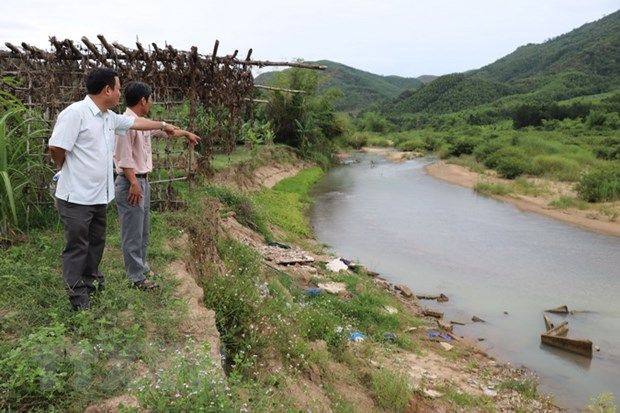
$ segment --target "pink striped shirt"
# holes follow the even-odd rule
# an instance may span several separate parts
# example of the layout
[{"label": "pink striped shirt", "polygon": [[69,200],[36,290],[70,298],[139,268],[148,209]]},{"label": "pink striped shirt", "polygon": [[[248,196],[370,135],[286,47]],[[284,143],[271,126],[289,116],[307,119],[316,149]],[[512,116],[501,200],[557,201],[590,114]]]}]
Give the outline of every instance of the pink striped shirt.
[{"label": "pink striped shirt", "polygon": [[[149,173],[153,170],[151,136],[162,137],[168,136],[163,131],[157,130],[151,131],[129,130],[126,136],[116,136],[114,152],[113,158],[117,174],[123,174],[123,168],[132,168],[136,174],[142,174]],[[138,117],[131,109],[127,108],[124,114],[129,116]]]}]

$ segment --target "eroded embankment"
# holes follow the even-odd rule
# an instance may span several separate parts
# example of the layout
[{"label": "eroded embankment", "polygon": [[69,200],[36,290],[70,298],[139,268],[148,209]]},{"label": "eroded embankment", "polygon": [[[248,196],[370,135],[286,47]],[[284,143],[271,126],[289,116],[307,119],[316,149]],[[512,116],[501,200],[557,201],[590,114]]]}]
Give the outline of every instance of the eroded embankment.
[{"label": "eroded embankment", "polygon": [[[524,411],[558,411],[551,402],[535,394],[536,379],[529,372],[497,362],[452,332],[449,321],[425,315],[424,307],[407,286],[396,286],[358,264],[346,263],[329,254],[312,238],[308,223],[297,222],[307,205],[307,190],[320,174],[294,159],[290,161],[236,166],[216,177],[217,189],[210,185],[197,189],[188,209],[173,220],[180,222],[182,234],[166,246],[180,258],[171,261],[165,272],[176,283],[174,295],[186,304],[187,311],[179,325],[180,333],[190,338],[189,344],[177,351],[179,360],[154,364],[138,375],[143,377],[143,387],[131,387],[127,394],[92,406],[91,411],[116,411],[119,402],[143,410],[208,406],[214,411],[339,411],[380,412]],[[220,387],[222,369],[204,368],[205,356],[215,368],[223,357],[227,377]]]},{"label": "eroded embankment", "polygon": [[[556,411],[556,406],[535,395],[535,379],[529,372],[496,362],[471,344],[452,334],[450,321],[425,316],[423,306],[406,286],[395,286],[360,265],[342,265],[342,272],[331,271],[328,266],[337,258],[328,254],[312,239],[291,234],[269,222],[271,240],[239,222],[237,214],[252,214],[220,203],[216,207],[220,236],[231,239],[224,247],[253,257],[253,262],[243,261],[248,267],[259,266],[251,271],[241,270],[245,276],[252,272],[251,288],[258,290],[258,295],[247,293],[248,283],[237,285],[236,275],[230,264],[240,264],[231,256],[220,257],[227,267],[224,274],[214,275],[205,270],[200,276],[205,287],[219,289],[217,277],[230,277],[224,283],[230,290],[237,290],[240,304],[250,304],[254,317],[244,313],[239,318],[239,325],[230,325],[230,312],[240,311],[233,305],[215,304],[221,336],[229,348],[236,347],[236,357],[243,353],[247,340],[240,340],[224,329],[235,327],[240,335],[256,335],[255,362],[243,367],[273,396],[276,403],[268,406],[277,410],[290,408],[317,411],[333,411],[346,406],[353,411],[453,411],[457,410]],[[248,188],[273,186],[274,180],[265,179],[264,165],[242,186]],[[269,166],[269,176],[291,176],[302,168],[290,164],[285,166]],[[212,266],[198,248],[193,255],[198,265]],[[236,372],[245,361],[232,362],[231,370]],[[350,339],[359,331],[364,339],[358,342]],[[229,169],[224,175],[239,176],[238,172]],[[226,294],[226,299],[235,300],[235,294]],[[243,301],[251,296],[256,302]],[[277,384],[273,384],[273,376],[278,376]],[[227,180],[216,179],[222,186]],[[285,242],[273,243],[273,238]]]}]

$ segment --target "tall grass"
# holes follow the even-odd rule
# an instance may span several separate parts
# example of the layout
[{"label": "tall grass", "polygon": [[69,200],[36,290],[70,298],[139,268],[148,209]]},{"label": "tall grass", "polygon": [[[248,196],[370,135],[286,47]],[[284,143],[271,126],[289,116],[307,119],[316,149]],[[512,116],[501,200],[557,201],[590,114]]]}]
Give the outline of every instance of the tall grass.
[{"label": "tall grass", "polygon": [[43,144],[37,146],[37,142],[42,143],[41,139],[47,129],[41,127],[42,123],[41,118],[20,106],[16,106],[6,111],[0,118],[0,240],[9,241],[15,233],[22,231],[28,227],[34,211],[35,215],[41,215],[41,210],[35,197],[36,188],[47,181],[46,176],[51,178],[52,170],[45,162]]}]

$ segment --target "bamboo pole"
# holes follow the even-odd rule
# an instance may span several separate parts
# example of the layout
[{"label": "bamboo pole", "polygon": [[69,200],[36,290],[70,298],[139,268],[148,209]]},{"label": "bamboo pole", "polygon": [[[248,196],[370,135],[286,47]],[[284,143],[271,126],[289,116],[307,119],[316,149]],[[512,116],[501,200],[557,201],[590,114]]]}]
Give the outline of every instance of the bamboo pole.
[{"label": "bamboo pole", "polygon": [[267,86],[263,85],[254,84],[254,87],[260,89],[270,90],[275,91],[279,91],[291,93],[299,93],[304,94],[307,92],[303,90],[296,90],[283,88]]},{"label": "bamboo pole", "polygon": [[[279,62],[264,60],[242,60],[216,56],[214,60],[211,54],[206,56],[202,55],[201,58],[208,61],[213,61],[216,63],[225,63],[263,67],[291,67],[315,70],[326,70],[327,66],[308,63],[294,62]],[[105,44],[102,40],[102,44],[108,53],[108,56],[103,56],[104,58],[114,60],[118,65],[118,61],[131,60],[133,56],[128,56],[124,54],[118,54],[114,48],[104,38]],[[53,54],[23,43],[23,48],[37,58],[51,58]],[[0,50],[0,58],[9,58],[21,53],[17,48],[9,43],[4,44],[12,51]],[[175,59],[171,57],[167,57],[161,53],[161,49],[155,44],[153,44],[157,60],[164,62],[174,61]],[[81,60],[84,58],[98,60],[97,55],[89,49],[91,55],[80,52],[80,55],[75,54],[70,58],[66,59]],[[144,52],[145,60],[147,60],[148,53]]]}]

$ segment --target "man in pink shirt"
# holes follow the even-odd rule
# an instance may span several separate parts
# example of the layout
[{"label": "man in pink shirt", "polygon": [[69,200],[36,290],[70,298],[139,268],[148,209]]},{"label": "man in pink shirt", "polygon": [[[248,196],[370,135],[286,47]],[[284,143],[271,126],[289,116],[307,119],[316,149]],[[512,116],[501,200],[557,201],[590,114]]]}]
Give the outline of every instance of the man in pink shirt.
[{"label": "man in pink shirt", "polygon": [[[168,136],[162,131],[155,131],[131,131],[127,133],[126,139],[116,139],[114,154],[114,161],[118,175],[115,181],[115,192],[121,228],[122,245],[125,267],[129,280],[133,286],[142,289],[151,289],[158,286],[152,281],[145,277],[150,271],[147,258],[147,251],[149,235],[150,189],[148,174],[153,170],[151,140],[152,136],[163,137]],[[125,89],[124,96],[127,107],[125,115],[136,117],[142,117],[150,111],[152,90],[150,86],[142,82],[133,81],[128,83]],[[176,129],[173,133],[173,137],[186,137],[191,147],[200,141],[199,137],[192,133],[184,130]]]}]

